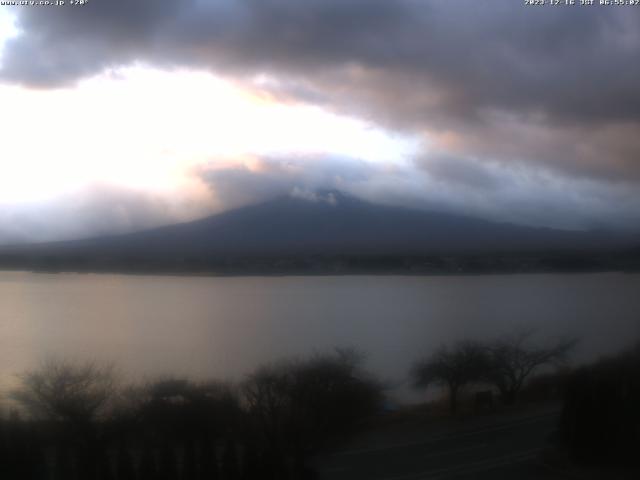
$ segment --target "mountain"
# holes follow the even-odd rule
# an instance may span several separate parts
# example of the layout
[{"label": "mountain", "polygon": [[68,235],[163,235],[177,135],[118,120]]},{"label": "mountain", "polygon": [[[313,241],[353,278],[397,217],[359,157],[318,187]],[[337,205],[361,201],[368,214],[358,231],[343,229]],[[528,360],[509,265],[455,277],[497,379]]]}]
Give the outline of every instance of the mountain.
[{"label": "mountain", "polygon": [[465,216],[373,204],[336,192],[320,192],[313,200],[284,196],[256,205],[248,206],[199,220],[134,233],[81,240],[0,249],[0,260],[18,262],[28,258],[45,261],[95,264],[98,259],[120,265],[135,262],[151,265],[155,262],[174,265],[180,262],[195,266],[208,262],[212,265],[229,258],[258,258],[265,259],[319,256],[413,257],[417,256],[527,254],[546,252],[592,253],[618,248],[625,243],[620,238],[600,232],[580,232],[528,227],[488,221]]}]

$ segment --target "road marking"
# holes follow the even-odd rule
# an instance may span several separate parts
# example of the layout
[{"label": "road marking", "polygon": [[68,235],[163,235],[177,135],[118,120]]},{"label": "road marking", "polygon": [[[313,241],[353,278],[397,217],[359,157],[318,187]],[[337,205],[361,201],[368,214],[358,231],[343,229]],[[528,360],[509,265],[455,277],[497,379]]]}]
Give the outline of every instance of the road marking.
[{"label": "road marking", "polygon": [[427,445],[443,440],[459,438],[471,436],[483,433],[505,430],[523,425],[540,421],[552,416],[557,416],[559,412],[553,412],[532,417],[528,417],[524,419],[496,426],[486,427],[471,431],[464,431],[457,433],[449,433],[441,435],[425,440],[415,441],[395,444],[384,446],[359,449],[350,450],[333,454],[332,457],[359,455],[362,454],[373,453],[414,446]]}]

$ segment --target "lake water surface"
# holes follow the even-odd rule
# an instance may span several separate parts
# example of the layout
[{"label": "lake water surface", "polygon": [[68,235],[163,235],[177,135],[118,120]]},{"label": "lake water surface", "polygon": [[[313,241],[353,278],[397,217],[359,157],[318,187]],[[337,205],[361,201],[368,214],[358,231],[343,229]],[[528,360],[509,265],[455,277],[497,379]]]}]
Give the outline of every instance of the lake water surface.
[{"label": "lake water surface", "polygon": [[627,346],[640,338],[640,275],[613,273],[581,275],[524,275],[408,277],[402,276],[276,277],[187,277],[90,274],[41,274],[0,271],[0,395],[10,389],[18,374],[52,355],[76,359],[88,358],[114,363],[124,375],[137,379],[175,374],[200,379],[209,377],[239,379],[260,364],[288,356],[330,351],[335,347],[353,346],[367,354],[366,367],[396,387],[397,394],[408,399],[407,372],[414,360],[433,351],[440,344],[462,338],[488,338],[513,331],[520,326],[538,327],[540,339],[577,334],[582,340],[573,357],[578,361],[588,360]]}]

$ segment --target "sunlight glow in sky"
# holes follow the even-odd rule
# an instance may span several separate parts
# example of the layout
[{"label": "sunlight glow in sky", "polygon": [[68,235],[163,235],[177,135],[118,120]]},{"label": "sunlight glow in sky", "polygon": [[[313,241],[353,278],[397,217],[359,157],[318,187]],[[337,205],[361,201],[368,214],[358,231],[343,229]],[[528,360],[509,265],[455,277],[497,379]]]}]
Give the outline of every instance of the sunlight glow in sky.
[{"label": "sunlight glow in sky", "polygon": [[350,157],[372,162],[401,162],[412,154],[416,147],[409,139],[395,137],[362,121],[336,115],[313,106],[281,103],[259,92],[247,90],[209,74],[184,71],[167,72],[137,66],[110,71],[81,82],[74,88],[35,91],[24,87],[0,85],[0,104],[4,113],[0,118],[0,129],[4,134],[0,149],[2,172],[0,179],[0,202],[17,202],[41,200],[96,182],[152,191],[176,190],[192,182],[191,173],[195,167],[240,161],[250,156],[325,155]]}]

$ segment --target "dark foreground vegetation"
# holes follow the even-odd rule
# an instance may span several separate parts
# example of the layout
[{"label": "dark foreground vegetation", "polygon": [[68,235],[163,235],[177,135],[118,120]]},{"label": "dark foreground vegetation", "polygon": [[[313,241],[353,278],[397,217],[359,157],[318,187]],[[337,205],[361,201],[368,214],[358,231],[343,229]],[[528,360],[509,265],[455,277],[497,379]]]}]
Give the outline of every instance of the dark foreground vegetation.
[{"label": "dark foreground vegetation", "polygon": [[[341,350],[329,355],[317,355],[307,359],[289,360],[261,367],[236,385],[216,381],[197,383],[183,379],[167,378],[143,385],[120,385],[113,368],[53,360],[23,375],[21,386],[11,394],[14,407],[7,415],[0,415],[0,479],[66,480],[249,480],[253,479],[292,480],[317,478],[310,461],[319,454],[336,448],[364,427],[388,425],[389,418],[383,419],[383,384],[362,371],[361,356],[350,350]],[[467,341],[445,346],[415,364],[411,372],[417,387],[439,384],[449,400],[449,415],[460,415],[459,404],[468,407],[466,412],[511,408],[517,403],[565,399],[559,428],[557,450],[568,453],[573,465],[635,469],[640,446],[640,347],[589,366],[571,370],[563,363],[576,342],[567,340],[543,346],[535,342],[530,331],[487,342]],[[393,413],[393,418],[415,419],[409,411]],[[544,364],[559,367],[536,373]]]},{"label": "dark foreground vegetation", "polygon": [[198,384],[178,379],[167,379],[143,386],[118,388],[112,369],[57,361],[50,362],[23,376],[23,385],[14,395],[26,418],[14,413],[0,424],[0,470],[2,479],[104,480],[199,479],[247,480],[254,479],[301,479],[316,478],[307,464],[309,456],[347,436],[379,408],[382,396],[380,386],[360,371],[358,358],[354,353],[341,351],[333,355],[319,356],[303,361],[289,361],[260,368],[238,386],[214,382]]},{"label": "dark foreground vegetation", "polygon": [[[564,363],[576,343],[576,340],[561,340],[549,345],[541,346],[533,343],[531,330],[489,342],[465,341],[443,347],[414,365],[412,374],[416,387],[423,388],[433,384],[443,387],[448,396],[450,414],[457,414],[462,395],[468,410],[495,410],[493,395],[497,392],[501,405],[509,407],[524,399],[530,401],[562,399],[562,413],[558,427],[556,447],[560,459],[568,453],[569,465],[640,471],[640,356],[640,344],[626,351],[580,368],[570,370]],[[541,374],[534,374],[545,365],[556,367]]]},{"label": "dark foreground vegetation", "polygon": [[616,356],[603,359],[592,365],[583,367],[572,373],[567,384],[565,401],[560,424],[561,439],[574,460],[586,465],[633,467],[639,470],[640,440],[640,343],[633,348]]}]

